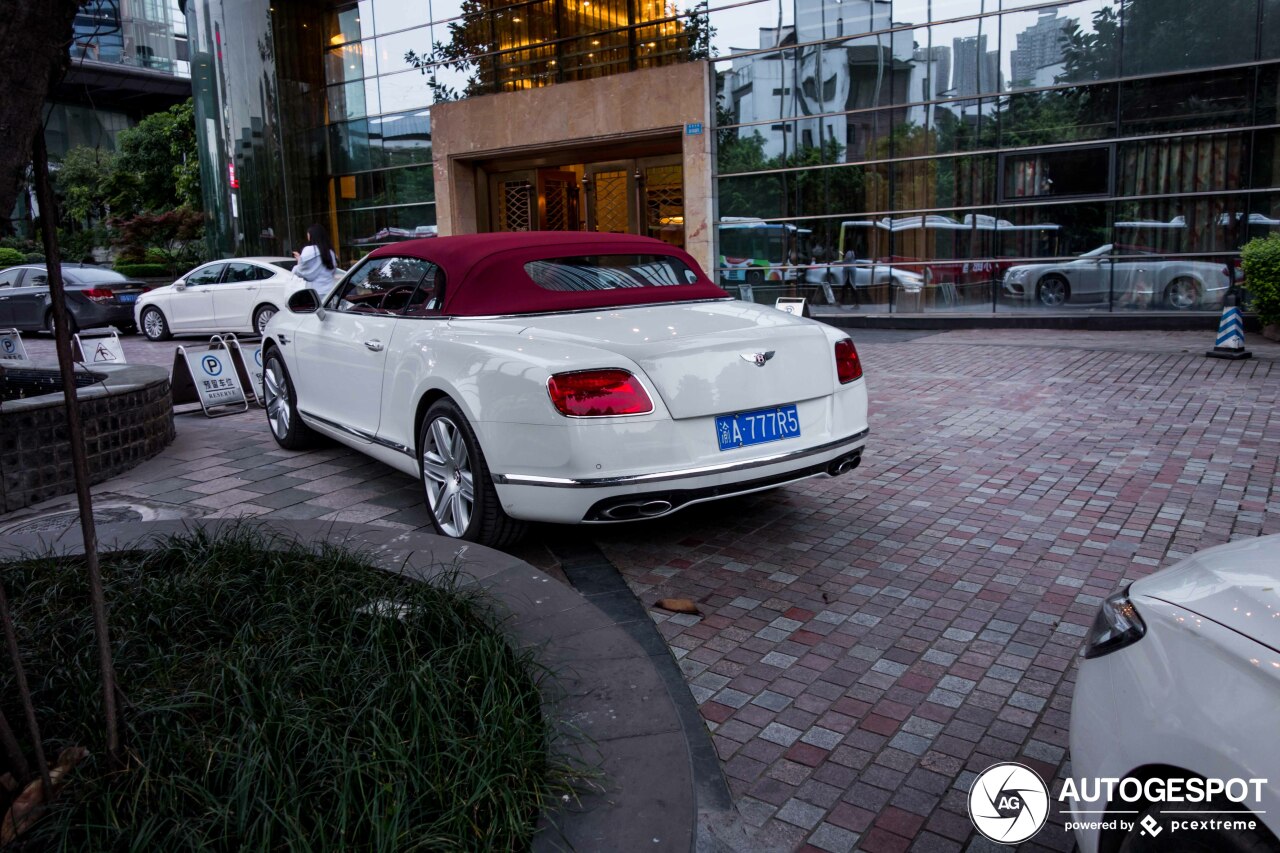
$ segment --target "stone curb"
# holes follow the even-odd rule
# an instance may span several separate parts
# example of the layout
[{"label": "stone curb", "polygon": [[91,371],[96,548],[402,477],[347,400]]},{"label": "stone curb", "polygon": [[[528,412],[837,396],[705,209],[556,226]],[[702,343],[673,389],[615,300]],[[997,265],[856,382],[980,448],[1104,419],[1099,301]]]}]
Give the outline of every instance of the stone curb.
[{"label": "stone curb", "polygon": [[[585,742],[562,739],[557,745],[571,757],[603,770],[602,788],[584,795],[578,802],[541,817],[532,848],[534,852],[615,850],[692,851],[697,823],[690,753],[676,711],[662,680],[644,650],[600,610],[576,592],[516,558],[485,547],[428,534],[341,522],[262,520],[252,522],[254,528],[292,541],[340,543],[369,555],[382,568],[427,580],[453,564],[493,597],[515,646],[540,649],[539,661],[553,672],[561,697],[543,697],[553,703],[563,723],[585,734]],[[98,526],[99,551],[135,549],[155,537],[198,530],[212,531],[247,523],[238,519],[187,519]],[[76,525],[62,531],[8,536],[0,546],[0,560],[34,553],[83,554],[81,529]]]}]

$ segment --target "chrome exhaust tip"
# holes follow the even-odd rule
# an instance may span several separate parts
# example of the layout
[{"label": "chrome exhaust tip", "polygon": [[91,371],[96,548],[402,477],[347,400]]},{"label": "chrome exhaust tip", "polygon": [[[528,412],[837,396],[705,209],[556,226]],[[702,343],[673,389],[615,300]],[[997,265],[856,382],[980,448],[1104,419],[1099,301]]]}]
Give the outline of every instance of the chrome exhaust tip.
[{"label": "chrome exhaust tip", "polygon": [[841,475],[855,469],[860,465],[861,459],[861,451],[834,461],[828,466],[827,473],[833,477]]},{"label": "chrome exhaust tip", "polygon": [[639,514],[643,517],[655,517],[671,511],[672,505],[669,501],[663,500],[651,500],[639,506]]},{"label": "chrome exhaust tip", "polygon": [[600,512],[600,515],[607,519],[621,521],[657,517],[672,511],[673,505],[668,500],[652,500],[643,502],[618,504]]}]

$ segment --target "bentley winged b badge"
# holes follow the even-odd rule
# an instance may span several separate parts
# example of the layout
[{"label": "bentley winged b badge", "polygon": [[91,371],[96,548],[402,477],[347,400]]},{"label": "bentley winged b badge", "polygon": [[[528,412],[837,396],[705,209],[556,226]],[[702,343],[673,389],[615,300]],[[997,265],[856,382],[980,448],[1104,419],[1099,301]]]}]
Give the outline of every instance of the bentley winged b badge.
[{"label": "bentley winged b badge", "polygon": [[771,360],[775,355],[775,351],[764,351],[766,352],[748,353],[741,353],[740,358],[750,363],[754,363],[758,367],[763,367],[767,361]]}]

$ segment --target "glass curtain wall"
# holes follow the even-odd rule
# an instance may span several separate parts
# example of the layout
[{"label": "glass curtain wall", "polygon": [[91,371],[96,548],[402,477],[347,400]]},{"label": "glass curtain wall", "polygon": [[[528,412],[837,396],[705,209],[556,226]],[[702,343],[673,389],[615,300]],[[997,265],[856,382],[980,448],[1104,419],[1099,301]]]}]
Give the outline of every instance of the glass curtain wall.
[{"label": "glass curtain wall", "polygon": [[338,248],[344,261],[391,242],[436,234],[430,107],[432,103],[587,79],[706,56],[710,52],[703,8],[683,10],[661,0],[460,0],[415,4],[392,0],[364,0],[332,6],[326,17],[324,40],[325,104],[320,122],[327,136],[329,159],[328,187]]},{"label": "glass curtain wall", "polygon": [[710,50],[705,5],[682,8],[667,0],[423,0],[366,0],[316,3],[305,0],[187,0],[185,5],[193,48],[197,119],[205,151],[202,164],[206,200],[215,221],[211,232],[215,250],[225,254],[274,253],[296,249],[308,223],[327,224],[345,266],[377,246],[436,233],[430,108],[433,103],[597,77],[709,56]]},{"label": "glass curtain wall", "polygon": [[1227,288],[1239,279],[1239,249],[1249,238],[1280,229],[1280,198],[1276,191],[1276,113],[1280,87],[1280,0],[1081,0],[1069,3],[1034,3],[1027,0],[788,0],[713,6],[709,14],[718,96],[716,115],[719,277],[758,302],[793,292],[874,311],[1219,310]]}]

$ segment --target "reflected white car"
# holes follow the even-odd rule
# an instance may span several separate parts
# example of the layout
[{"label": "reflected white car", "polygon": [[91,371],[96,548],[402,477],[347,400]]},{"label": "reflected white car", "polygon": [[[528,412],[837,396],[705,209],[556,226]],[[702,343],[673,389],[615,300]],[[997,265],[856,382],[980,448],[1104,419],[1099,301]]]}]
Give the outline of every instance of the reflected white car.
[{"label": "reflected white car", "polygon": [[851,264],[812,264],[803,269],[803,278],[805,283],[813,285],[831,284],[835,289],[844,284],[846,276],[850,273],[854,287],[867,287],[892,284],[896,287],[909,290],[920,290],[925,284],[925,278],[920,274],[905,268],[866,260],[858,260]]},{"label": "reflected white car", "polygon": [[[1121,788],[1096,803],[1075,801],[1071,819],[1088,824],[1122,819],[1135,824],[1150,816],[1160,830],[1151,835],[1111,828],[1076,829],[1081,852],[1138,850],[1266,851],[1280,848],[1280,674],[1280,536],[1268,536],[1211,548],[1137,582],[1105,602],[1085,642],[1074,694],[1070,726],[1071,772],[1076,784],[1131,777],[1145,783],[1137,802],[1126,802]],[[1211,803],[1161,801],[1170,781],[1188,778],[1267,780],[1249,787],[1243,803],[1219,797]],[[1253,820],[1255,829],[1177,831],[1170,820]]]},{"label": "reflected white car", "polygon": [[1105,244],[1068,262],[1016,265],[1007,270],[1003,279],[1003,292],[1010,298],[1037,302],[1042,307],[1055,308],[1067,305],[1107,303],[1113,296],[1117,304],[1146,308],[1163,308],[1176,310],[1219,309],[1231,281],[1227,266],[1222,263],[1166,258],[1143,249]]},{"label": "reflected white car", "polygon": [[292,293],[307,287],[307,283],[292,272],[296,261],[290,257],[247,257],[210,262],[191,270],[172,284],[152,290],[139,296],[134,309],[137,326],[150,341],[163,341],[175,334],[231,332],[260,335],[269,321],[285,304]]},{"label": "reflected white car", "polygon": [[444,237],[380,247],[359,263],[320,307],[311,293],[298,293],[266,329],[263,352],[267,418],[280,446],[302,448],[312,433],[322,433],[421,479],[435,528],[441,534],[500,546],[518,538],[523,522],[604,523],[659,517],[694,504],[764,489],[814,476],[842,474],[858,465],[868,431],[866,388],[854,343],[841,331],[767,307],[733,300],[711,282],[688,254],[652,238],[610,234],[535,232]]}]

